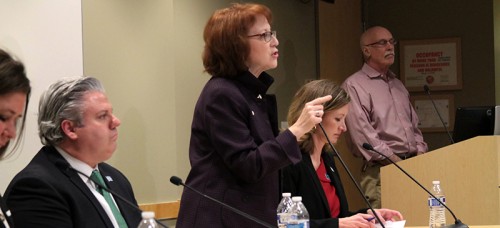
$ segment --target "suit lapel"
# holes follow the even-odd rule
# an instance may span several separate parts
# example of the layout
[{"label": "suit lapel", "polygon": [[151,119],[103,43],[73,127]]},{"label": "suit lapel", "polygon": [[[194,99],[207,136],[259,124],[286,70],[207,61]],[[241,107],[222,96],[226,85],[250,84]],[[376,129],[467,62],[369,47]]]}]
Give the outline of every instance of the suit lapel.
[{"label": "suit lapel", "polygon": [[55,148],[51,147],[47,151],[47,156],[51,162],[53,162],[56,167],[68,178],[70,182],[76,186],[81,192],[92,204],[104,223],[105,223],[107,227],[114,227],[110,219],[101,205],[94,195],[90,190],[86,183],[85,184],[76,171],[69,169],[70,165],[59,153]]},{"label": "suit lapel", "polygon": [[307,169],[309,176],[310,176],[315,178],[311,178],[314,184],[314,188],[317,193],[321,196],[322,200],[321,200],[323,208],[323,210],[326,210],[330,215],[330,211],[327,199],[322,186],[312,163],[312,161],[309,155],[310,154],[303,154],[303,159],[306,163],[308,168]]},{"label": "suit lapel", "polygon": [[[109,189],[117,194],[121,197],[123,197],[127,199],[128,194],[126,192],[122,191],[122,183],[119,183],[119,179],[112,175],[110,170],[105,166],[100,164],[99,168],[106,184]],[[123,201],[123,200],[111,193],[122,215],[129,226],[135,226],[138,224],[131,224],[131,216],[132,210],[131,206],[124,202]],[[129,199],[128,199],[131,203],[136,203]]]}]

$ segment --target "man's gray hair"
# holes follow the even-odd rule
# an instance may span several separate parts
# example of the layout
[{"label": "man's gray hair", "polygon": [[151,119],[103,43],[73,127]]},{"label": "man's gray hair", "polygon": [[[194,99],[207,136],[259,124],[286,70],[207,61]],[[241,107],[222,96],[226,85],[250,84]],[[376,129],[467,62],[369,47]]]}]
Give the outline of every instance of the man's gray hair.
[{"label": "man's gray hair", "polygon": [[62,130],[61,125],[62,121],[67,120],[74,122],[78,126],[83,126],[83,113],[84,109],[83,98],[86,93],[94,91],[105,93],[104,89],[101,83],[96,78],[83,76],[83,77],[64,78],[51,85],[41,96],[39,104],[39,114],[38,118],[39,134],[42,144],[55,146],[64,140],[66,136]]}]

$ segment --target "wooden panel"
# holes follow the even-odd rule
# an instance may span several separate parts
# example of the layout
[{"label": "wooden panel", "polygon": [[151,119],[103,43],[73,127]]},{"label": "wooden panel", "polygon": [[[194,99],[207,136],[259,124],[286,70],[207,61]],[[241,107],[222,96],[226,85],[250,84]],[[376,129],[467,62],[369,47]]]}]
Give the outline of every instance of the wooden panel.
[{"label": "wooden panel", "polygon": [[359,39],[362,32],[361,21],[361,0],[336,0],[335,4],[327,3],[323,1],[319,1],[318,6],[318,23],[319,68],[320,78],[325,78],[332,79],[340,83],[346,78],[360,69],[363,63],[362,56],[359,44]]},{"label": "wooden panel", "polygon": [[141,204],[140,207],[143,211],[154,211],[155,213],[155,217],[158,219],[173,219],[177,218],[179,210],[180,202],[180,200],[177,201],[160,203],[152,204]]},{"label": "wooden panel", "polygon": [[[480,136],[439,149],[427,153],[398,163],[404,169],[429,190],[432,186],[432,180],[439,180],[446,196],[446,203],[453,211],[457,218],[468,224],[483,225],[500,225],[500,196],[499,192],[500,178],[499,164],[500,136]],[[381,169],[382,207],[398,210],[402,212],[407,221],[407,226],[422,226],[428,224],[429,212],[427,201],[428,194],[421,189],[392,164]],[[447,212],[446,218],[449,225],[453,222],[453,217]]]},{"label": "wooden panel", "polygon": [[[330,79],[340,84],[349,76],[360,69],[362,65],[362,57],[359,45],[359,38],[361,34],[361,0],[336,0],[335,4],[327,3],[323,1],[318,1],[318,38],[319,73],[321,79]],[[341,178],[351,210],[356,210],[367,207],[355,186],[346,173],[339,162],[336,162]],[[352,173],[355,179],[359,180],[363,160],[352,155],[348,148],[343,135],[337,144],[336,148]]]}]

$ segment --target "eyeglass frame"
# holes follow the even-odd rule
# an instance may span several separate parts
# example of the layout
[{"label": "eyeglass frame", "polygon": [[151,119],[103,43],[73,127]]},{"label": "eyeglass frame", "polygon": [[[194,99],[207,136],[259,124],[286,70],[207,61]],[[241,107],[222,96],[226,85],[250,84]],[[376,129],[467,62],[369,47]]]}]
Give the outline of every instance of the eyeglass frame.
[{"label": "eyeglass frame", "polygon": [[389,40],[383,39],[376,42],[364,45],[364,46],[377,47],[385,47],[389,44],[394,46],[395,45],[399,42],[396,39],[392,38]]},{"label": "eyeglass frame", "polygon": [[[272,30],[274,31],[267,31],[263,33],[252,35],[247,36],[248,38],[253,37],[258,37],[263,40],[267,43],[271,41],[273,36],[275,38],[277,37],[277,33],[276,30]],[[266,38],[267,36],[267,40]]]}]

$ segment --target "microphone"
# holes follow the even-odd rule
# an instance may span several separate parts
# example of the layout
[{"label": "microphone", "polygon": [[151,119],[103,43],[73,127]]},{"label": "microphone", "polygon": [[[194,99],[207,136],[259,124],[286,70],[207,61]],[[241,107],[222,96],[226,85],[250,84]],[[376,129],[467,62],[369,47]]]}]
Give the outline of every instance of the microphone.
[{"label": "microphone", "polygon": [[198,194],[218,204],[223,206],[240,215],[261,225],[265,227],[271,228],[275,228],[277,226],[273,226],[250,215],[246,213],[228,205],[218,200],[200,192],[190,186],[183,183],[182,179],[176,176],[171,176],[170,181],[173,184],[177,186],[181,185]]},{"label": "microphone", "polygon": [[453,217],[455,221],[455,224],[447,226],[445,227],[454,228],[464,228],[468,227],[467,225],[463,223],[458,219],[457,218],[450,208],[445,204],[438,198],[423,186],[409,174],[396,163],[389,158],[389,157],[378,151],[374,149],[372,145],[368,143],[363,143],[363,145],[362,145],[364,149],[369,150],[375,152],[391,162],[393,164],[407,176],[414,182],[422,189],[439,202],[450,212]]},{"label": "microphone", "polygon": [[[57,165],[59,165],[59,166],[67,169],[72,170],[90,179],[94,184],[113,195],[113,197],[115,197],[119,199],[131,207],[142,213],[142,210],[136,205],[117,193],[108,188],[108,187],[101,184],[96,181],[86,174],[72,167],[68,164],[66,164],[62,162],[57,162],[56,166]],[[166,225],[162,224],[159,220],[155,219],[156,222],[161,226],[165,228],[169,228]]]},{"label": "microphone", "polygon": [[451,143],[452,144],[454,144],[454,141],[445,123],[440,114],[439,110],[438,110],[436,105],[434,101],[431,96],[430,91],[430,87],[429,89],[428,85],[424,85],[424,90],[428,96],[431,101],[436,112],[443,126],[443,127],[447,133],[448,136]]},{"label": "microphone", "polygon": [[342,158],[331,142],[328,136],[321,123],[319,123],[319,127],[320,127],[329,145],[335,154],[336,154],[344,169],[348,174],[351,180],[355,185],[358,191],[361,195],[367,205],[372,212],[375,218],[382,227],[385,228],[385,225],[383,224],[375,211],[372,206],[367,199],[358,183],[355,180],[355,179],[350,171]]}]

